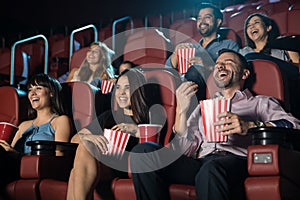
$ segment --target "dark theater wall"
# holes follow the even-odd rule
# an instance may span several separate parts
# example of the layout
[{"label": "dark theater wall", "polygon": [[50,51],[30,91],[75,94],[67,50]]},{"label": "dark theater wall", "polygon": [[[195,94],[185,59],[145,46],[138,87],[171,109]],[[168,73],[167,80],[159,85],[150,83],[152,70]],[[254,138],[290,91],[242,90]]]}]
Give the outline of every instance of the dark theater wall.
[{"label": "dark theater wall", "polygon": [[[25,0],[2,0],[0,8],[0,37],[5,38],[7,42],[10,40],[16,40],[31,36],[36,33],[40,33],[49,32],[50,28],[54,29],[56,28],[68,26],[69,27],[91,24],[100,25],[107,21],[117,19],[124,16],[138,17],[153,14],[164,13],[179,10],[185,8],[190,8],[203,1],[199,0],[118,0]],[[227,1],[219,0],[209,0],[206,2],[211,2],[219,5],[232,4],[237,3],[238,0]]]}]

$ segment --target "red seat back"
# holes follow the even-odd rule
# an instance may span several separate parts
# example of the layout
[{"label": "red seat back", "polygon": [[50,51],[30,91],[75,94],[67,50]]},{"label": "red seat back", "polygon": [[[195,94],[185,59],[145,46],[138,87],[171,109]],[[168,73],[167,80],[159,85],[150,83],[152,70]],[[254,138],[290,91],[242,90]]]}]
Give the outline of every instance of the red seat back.
[{"label": "red seat back", "polygon": [[139,65],[143,65],[146,67],[153,67],[151,68],[163,67],[165,62],[168,57],[168,53],[171,49],[170,48],[170,44],[166,38],[162,34],[159,30],[152,28],[142,29],[135,30],[135,32],[129,36],[126,43],[124,47],[124,60],[128,60],[133,62]]},{"label": "red seat back", "polygon": [[[155,97],[159,96],[160,100],[160,102],[162,105],[164,109],[166,117],[166,134],[164,140],[164,145],[168,144],[172,133],[172,129],[174,122],[175,118],[176,106],[176,89],[180,79],[177,72],[175,73],[162,69],[148,69],[144,68],[144,74],[146,78],[148,83],[153,84],[157,84],[159,85],[159,89],[158,91],[156,90],[152,92],[155,93]],[[151,112],[151,107],[150,110]]]},{"label": "red seat back", "polygon": [[288,25],[287,27],[288,20],[287,17],[288,11],[282,11],[280,12],[276,12],[268,16],[275,21],[279,29],[281,35],[286,35],[288,32],[288,27],[287,29]]},{"label": "red seat back", "polygon": [[28,103],[27,96],[26,92],[15,88],[11,86],[4,86],[0,87],[0,122],[8,122],[13,124],[17,126],[23,121],[27,118],[27,107]]},{"label": "red seat back", "polygon": [[32,75],[39,72],[43,72],[43,68],[45,52],[44,44],[40,43],[24,43],[19,46],[20,50],[26,53],[30,56],[29,61],[29,75]]},{"label": "red seat back", "polygon": [[197,43],[198,41],[201,36],[198,31],[197,28],[197,22],[195,18],[190,18],[186,19],[178,20],[172,23],[169,28],[169,37],[174,47],[178,44],[181,43],[189,42],[193,43]]},{"label": "red seat back", "polygon": [[[299,22],[296,22],[300,19],[300,6],[299,7],[299,8],[295,7],[291,7],[293,8],[287,12],[287,34],[290,35],[300,35],[300,31]],[[300,2],[299,4],[300,5]]]},{"label": "red seat back", "polygon": [[103,111],[109,107],[103,107],[110,104],[110,102],[102,102],[104,101],[100,93],[100,89],[93,86],[85,82],[77,82],[68,82],[62,83],[63,90],[62,95],[63,93],[63,100],[67,113],[73,120],[75,130],[73,131],[77,132],[84,127],[91,123],[92,120]]},{"label": "red seat back", "polygon": [[74,52],[71,58],[70,65],[70,71],[74,68],[79,68],[82,64],[84,61],[86,57],[87,52],[89,49],[89,47],[86,47],[82,48]]},{"label": "red seat back", "polygon": [[[22,74],[24,70],[28,70],[29,61],[28,59],[28,55],[24,52],[20,51],[22,50],[15,49],[14,71],[14,75],[18,76],[22,76]],[[6,51],[0,54],[0,74],[10,75],[11,67],[11,51]]]},{"label": "red seat back", "polygon": [[241,38],[233,29],[226,27],[220,27],[220,30],[219,28],[218,33],[224,38],[229,39],[234,41],[241,47],[242,47],[242,43],[243,43]]}]

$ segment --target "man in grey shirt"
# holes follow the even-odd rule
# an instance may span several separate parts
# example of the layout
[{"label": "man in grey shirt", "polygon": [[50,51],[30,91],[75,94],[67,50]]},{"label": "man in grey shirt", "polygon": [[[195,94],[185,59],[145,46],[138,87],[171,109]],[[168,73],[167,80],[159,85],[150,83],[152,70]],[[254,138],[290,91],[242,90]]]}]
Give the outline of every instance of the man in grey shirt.
[{"label": "man in grey shirt", "polygon": [[197,199],[245,199],[244,187],[243,183],[248,174],[247,171],[247,148],[251,143],[251,136],[247,130],[251,128],[264,126],[271,127],[278,127],[300,129],[300,121],[285,111],[277,100],[272,97],[260,95],[254,96],[248,89],[244,89],[244,84],[250,75],[250,71],[246,59],[240,54],[232,50],[224,49],[220,53],[213,70],[213,76],[217,86],[222,90],[217,94],[218,98],[231,99],[231,110],[217,115],[218,120],[212,125],[217,126],[217,133],[228,136],[228,141],[224,143],[212,143],[208,142],[205,136],[202,116],[203,112],[198,105],[189,118],[187,113],[190,106],[192,96],[194,96],[198,88],[196,84],[192,82],[183,82],[178,88],[176,93],[177,106],[174,127],[174,138],[170,143],[169,148],[165,148],[155,145],[147,143],[141,143],[132,150],[138,154],[131,155],[130,164],[136,194],[138,200],[145,199],[170,199],[168,185],[173,183],[182,184],[195,185],[196,191]]},{"label": "man in grey shirt", "polygon": [[187,43],[182,43],[177,45],[173,53],[167,60],[165,64],[165,68],[173,68],[177,69],[178,61],[176,53],[177,50],[183,48],[195,47],[195,57],[188,62],[192,65],[184,76],[186,80],[194,82],[198,84],[199,88],[197,94],[198,100],[205,98],[205,93],[206,81],[208,76],[211,72],[215,62],[218,56],[218,51],[225,48],[227,49],[231,49],[238,52],[240,48],[238,44],[235,41],[221,37],[222,36],[217,33],[222,24],[223,20],[223,15],[219,8],[211,4],[207,3],[201,3],[200,6],[198,15],[197,20],[197,27],[198,31],[202,36],[201,40],[197,44]]}]

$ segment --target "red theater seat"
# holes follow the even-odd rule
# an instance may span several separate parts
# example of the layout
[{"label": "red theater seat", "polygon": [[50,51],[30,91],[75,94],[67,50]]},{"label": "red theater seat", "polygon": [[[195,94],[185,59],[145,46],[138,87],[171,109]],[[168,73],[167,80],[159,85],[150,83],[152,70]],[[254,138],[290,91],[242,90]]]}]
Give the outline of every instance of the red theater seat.
[{"label": "red theater seat", "polygon": [[[70,46],[70,37],[68,36],[61,39],[57,40],[52,43],[51,46],[49,44],[49,75],[53,76],[53,77],[57,78],[64,74],[68,71],[69,64]],[[80,43],[74,39],[73,44],[73,51],[77,51],[80,47]]]},{"label": "red theater seat", "polygon": [[82,48],[74,52],[71,58],[70,65],[70,70],[69,68],[70,72],[73,68],[79,68],[81,66],[84,61],[86,57],[87,52],[89,49],[89,47],[86,47]]},{"label": "red theater seat", "polygon": [[[25,72],[24,77],[26,77],[29,65],[29,58],[27,54],[21,50],[15,49],[14,71],[14,75],[16,76],[18,76],[14,79],[17,80],[17,77],[20,77],[20,80],[23,75]],[[10,80],[11,64],[11,51],[4,51],[4,52],[0,54],[0,74],[4,76],[1,79],[1,85],[5,84],[6,83],[8,84]],[[15,82],[16,83],[17,81],[16,80]]]},{"label": "red theater seat", "polygon": [[300,16],[300,3],[298,3],[299,6],[293,5],[295,6],[291,6],[291,8],[287,13],[287,34],[290,35],[300,35],[300,30],[299,26],[297,22],[299,20]]},{"label": "red theater seat", "polygon": [[44,70],[44,63],[45,49],[44,44],[38,43],[22,43],[24,44],[19,44],[21,45],[16,47],[21,49],[20,50],[26,53],[30,56],[29,61],[29,75],[32,75],[36,73],[43,72]]},{"label": "red theater seat", "polygon": [[124,60],[128,60],[133,62],[139,65],[143,65],[145,67],[155,68],[160,67],[164,67],[165,62],[168,57],[170,50],[171,50],[170,43],[165,37],[162,32],[157,29],[153,28],[146,29],[140,29],[136,30],[133,34],[129,35],[124,47]]},{"label": "red theater seat", "polygon": [[[55,194],[56,199],[65,199],[66,193],[66,187],[61,189],[61,181],[67,182],[70,171],[73,166],[74,153],[62,156],[44,155],[27,155],[23,157],[21,163],[20,176],[21,178],[7,185],[6,190],[11,199],[19,200],[28,199],[40,199],[45,196],[49,197]],[[110,105],[110,96],[103,96],[99,89],[84,82],[72,82],[68,83],[63,83],[63,99],[67,113],[73,121],[74,125],[74,132],[76,132],[91,122],[95,118],[96,114],[99,114],[106,109],[109,109],[104,105]],[[94,106],[96,101],[99,106]],[[104,99],[109,103],[103,103]],[[45,194],[40,192],[45,190]],[[49,181],[51,185],[47,185]],[[44,190],[40,189],[44,187]],[[53,188],[53,190],[49,189]]]},{"label": "red theater seat", "polygon": [[276,2],[263,4],[258,6],[257,7],[258,10],[262,9],[266,11],[267,11],[268,16],[269,15],[271,15],[278,12],[288,11],[288,10],[290,6],[290,4],[286,1],[278,1]]},{"label": "red theater seat", "polygon": [[[298,199],[299,197],[300,186],[299,179],[300,175],[298,170],[300,166],[300,153],[299,148],[294,150],[289,148],[284,147],[278,144],[269,144],[263,145],[257,144],[252,146],[248,147],[248,172],[250,176],[245,180],[245,185],[246,195],[248,200],[257,200],[270,199],[274,200],[287,199]],[[286,134],[284,132],[276,134]]]},{"label": "red theater seat", "polygon": [[288,11],[283,11],[279,12],[276,12],[268,16],[275,21],[278,26],[279,30],[281,35],[285,35],[288,34]]},{"label": "red theater seat", "polygon": [[197,28],[197,22],[195,18],[190,18],[186,19],[178,20],[172,23],[169,28],[169,37],[174,47],[178,44],[187,42],[196,43],[198,42],[201,36],[198,31]]},{"label": "red theater seat", "polygon": [[26,92],[15,88],[16,87],[8,86],[1,86],[0,89],[0,122],[6,122],[11,123],[17,126],[23,121],[28,118],[27,117],[27,107],[28,103],[27,96]]},{"label": "red theater seat", "polygon": [[243,43],[241,38],[233,29],[226,27],[220,27],[220,30],[219,28],[218,32],[223,38],[230,39],[234,41],[241,47],[242,47],[242,43]]}]

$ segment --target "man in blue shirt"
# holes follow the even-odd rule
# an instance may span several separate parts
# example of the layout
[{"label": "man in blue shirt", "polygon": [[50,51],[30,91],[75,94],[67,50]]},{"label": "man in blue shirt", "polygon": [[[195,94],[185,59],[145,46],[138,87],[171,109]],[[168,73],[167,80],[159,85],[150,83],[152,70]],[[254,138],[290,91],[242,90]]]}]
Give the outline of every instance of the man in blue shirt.
[{"label": "man in blue shirt", "polygon": [[199,86],[197,94],[198,99],[204,99],[205,95],[206,81],[208,76],[211,72],[215,62],[218,56],[218,51],[222,49],[230,49],[238,52],[240,48],[238,44],[234,41],[222,37],[217,33],[222,24],[223,20],[223,15],[219,8],[211,4],[207,3],[201,3],[199,11],[197,21],[197,28],[202,37],[198,44],[186,43],[182,43],[177,45],[173,53],[166,62],[166,68],[177,68],[178,62],[176,52],[179,49],[184,48],[195,47],[195,57],[189,61],[192,66],[190,67],[188,71],[185,75],[186,80],[195,82]]}]

